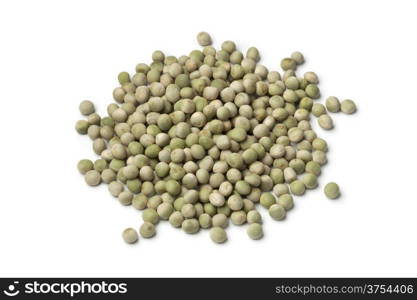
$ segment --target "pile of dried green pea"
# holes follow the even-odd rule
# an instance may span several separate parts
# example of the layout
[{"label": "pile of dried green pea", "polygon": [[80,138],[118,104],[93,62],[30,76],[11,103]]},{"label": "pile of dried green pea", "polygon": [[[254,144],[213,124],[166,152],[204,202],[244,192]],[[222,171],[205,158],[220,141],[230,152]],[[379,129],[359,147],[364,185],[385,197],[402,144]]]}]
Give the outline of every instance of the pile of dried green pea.
[{"label": "pile of dried green pea", "polygon": [[[283,220],[293,205],[293,195],[299,196],[317,187],[322,166],[327,163],[326,153],[328,149],[326,141],[318,136],[311,126],[311,114],[315,117],[319,126],[327,131],[335,126],[329,112],[351,114],[356,111],[356,104],[350,99],[341,101],[333,96],[327,98],[324,105],[317,102],[320,95],[318,76],[313,72],[307,72],[301,77],[295,73],[297,66],[304,63],[304,56],[298,51],[281,60],[282,73],[271,71],[259,63],[260,54],[257,48],[251,46],[244,55],[231,40],[223,42],[220,50],[215,50],[209,33],[201,32],[197,35],[197,42],[204,48],[180,57],[166,56],[162,51],[154,51],[151,65],[139,63],[133,76],[126,72],[118,74],[119,86],[113,90],[114,103],[107,106],[108,116],[100,117],[95,111],[94,103],[87,100],[80,103],[79,110],[87,119],[76,121],[76,130],[79,134],[88,135],[93,142],[93,150],[100,158],[94,161],[84,159],[78,162],[78,169],[89,186],[96,186],[103,182],[107,184],[110,194],[118,199],[122,205],[131,205],[138,210],[143,210],[139,235],[148,239],[156,234],[155,227],[160,220],[168,220],[171,225],[192,235],[202,229],[210,229],[210,238],[218,244],[227,241],[226,229],[230,222],[236,225],[248,224],[247,233],[251,239],[259,239],[263,237],[262,218],[257,209],[257,204],[267,209],[274,220]],[[324,193],[329,199],[337,199],[340,194],[338,185],[332,181],[325,186]],[[140,238],[136,229],[128,228],[121,234],[126,243],[134,243]]]}]

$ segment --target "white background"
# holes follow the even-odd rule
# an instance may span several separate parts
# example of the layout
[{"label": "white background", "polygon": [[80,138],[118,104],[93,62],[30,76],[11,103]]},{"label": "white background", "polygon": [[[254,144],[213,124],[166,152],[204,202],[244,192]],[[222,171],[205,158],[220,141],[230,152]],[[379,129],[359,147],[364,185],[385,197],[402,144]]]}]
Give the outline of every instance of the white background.
[{"label": "white background", "polygon": [[[417,22],[415,1],[232,1],[3,1],[0,5],[0,83],[1,87],[0,198],[0,276],[309,276],[417,276],[416,243],[417,214],[416,179],[416,81],[417,53],[416,34]],[[165,223],[159,225],[156,239],[142,239],[134,246],[125,245],[120,232],[126,227],[138,227],[141,221],[139,212],[130,207],[122,207],[108,192],[105,186],[88,188],[75,168],[79,158],[94,158],[89,138],[75,134],[74,123],[79,118],[78,105],[82,99],[92,99],[102,114],[112,98],[118,72],[126,70],[132,72],[137,63],[150,61],[151,52],[158,48],[171,55],[187,54],[198,46],[194,36],[201,30],[209,31],[217,48],[226,39],[234,40],[242,51],[253,45],[261,49],[262,63],[271,69],[277,69],[281,58],[296,50],[302,51],[308,61],[299,71],[315,70],[320,76],[322,95],[354,99],[359,107],[355,116],[334,115],[336,129],[326,133],[319,131],[330,143],[329,163],[324,169],[319,189],[295,200],[297,204],[284,222],[274,222],[265,217],[265,239],[257,242],[248,239],[244,227],[229,226],[229,242],[219,246],[210,241],[207,230],[191,237]],[[336,201],[327,200],[322,193],[323,182],[336,181],[341,187],[344,196]]]}]

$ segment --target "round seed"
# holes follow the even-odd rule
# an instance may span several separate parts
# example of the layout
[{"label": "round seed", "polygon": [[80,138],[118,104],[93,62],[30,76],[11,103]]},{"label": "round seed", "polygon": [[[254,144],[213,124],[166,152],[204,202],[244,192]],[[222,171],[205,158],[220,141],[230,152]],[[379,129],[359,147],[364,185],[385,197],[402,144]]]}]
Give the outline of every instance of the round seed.
[{"label": "round seed", "polygon": [[129,244],[133,244],[137,242],[138,240],[138,234],[135,229],[131,228],[126,228],[122,233],[122,237],[125,242]]},{"label": "round seed", "polygon": [[331,183],[327,183],[324,188],[324,192],[327,198],[328,197],[330,199],[335,199],[339,197],[340,195],[340,190],[338,184],[334,182],[329,182]]}]

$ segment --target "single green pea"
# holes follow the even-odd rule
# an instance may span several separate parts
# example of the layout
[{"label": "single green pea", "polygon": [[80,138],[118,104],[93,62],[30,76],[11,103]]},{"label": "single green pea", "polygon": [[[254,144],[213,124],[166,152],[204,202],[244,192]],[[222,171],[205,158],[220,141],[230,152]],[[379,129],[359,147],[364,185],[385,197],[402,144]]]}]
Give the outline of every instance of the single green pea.
[{"label": "single green pea", "polygon": [[163,202],[157,208],[157,212],[160,218],[164,220],[168,220],[170,216],[173,212],[174,210],[173,206],[169,203]]},{"label": "single green pea", "polygon": [[289,210],[293,208],[294,204],[294,203],[292,195],[288,194],[283,194],[279,196],[277,202],[278,204],[285,208],[285,210]]},{"label": "single green pea", "polygon": [[317,85],[315,84],[310,84],[306,86],[305,91],[306,95],[311,98],[314,99],[315,99],[319,98],[320,94],[320,91]]},{"label": "single green pea", "polygon": [[252,210],[247,213],[247,222],[250,224],[257,223],[262,224],[262,218],[261,214],[257,211],[256,210]]},{"label": "single green pea", "polygon": [[268,210],[270,216],[275,220],[282,220],[284,219],[286,215],[286,211],[284,207],[279,204],[274,204],[270,206]]},{"label": "single green pea", "polygon": [[129,244],[133,244],[137,242],[138,240],[138,234],[135,229],[131,228],[126,228],[122,233],[122,237],[125,242]]},{"label": "single green pea", "polygon": [[182,223],[181,228],[182,226],[183,231],[189,234],[193,234],[198,232],[200,228],[200,225],[197,219],[193,218],[191,219],[185,219]]},{"label": "single green pea", "polygon": [[327,150],[327,142],[324,140],[320,138],[315,138],[312,142],[312,146],[314,150],[318,150],[326,152]]},{"label": "single green pea", "polygon": [[309,173],[316,175],[314,176],[319,176],[321,173],[321,165],[318,163],[314,161],[308,161],[305,167],[305,171]]},{"label": "single green pea", "polygon": [[[211,216],[211,217],[215,215],[217,212],[217,210],[215,206],[210,203],[205,203],[203,207],[204,208],[204,212]],[[200,199],[201,201],[201,198]]]},{"label": "single green pea", "polygon": [[263,207],[268,208],[277,202],[274,196],[271,193],[267,192],[266,192],[262,194],[260,198],[260,203]]},{"label": "single green pea", "polygon": [[181,166],[181,165],[172,164],[170,169],[170,173],[169,174],[172,179],[176,180],[180,180],[184,177],[186,173],[184,169]]},{"label": "single green pea", "polygon": [[84,176],[85,180],[86,183],[90,186],[95,186],[99,185],[101,181],[101,177],[100,173],[95,170],[89,170],[91,171],[87,171]]},{"label": "single green pea", "polygon": [[227,156],[226,160],[229,165],[233,168],[240,169],[243,167],[244,163],[244,162],[241,155],[237,153],[231,153],[231,154]]},{"label": "single green pea", "polygon": [[330,199],[337,199],[340,195],[340,190],[338,184],[334,182],[329,182],[331,183],[327,183],[324,188],[324,192],[327,198],[328,197]]},{"label": "single green pea", "polygon": [[326,114],[322,114],[324,115],[320,115],[318,119],[318,123],[320,127],[326,130],[330,130],[334,128],[333,122],[332,118],[328,115]]},{"label": "single green pea", "polygon": [[224,42],[223,42],[221,46],[222,50],[223,50],[229,53],[229,54],[233,53],[236,49],[236,44],[232,41],[226,41]]},{"label": "single green pea", "polygon": [[247,136],[247,135],[246,131],[242,128],[235,128],[231,130],[226,134],[230,137],[229,138],[237,142],[241,142],[245,140]]},{"label": "single green pea", "polygon": [[248,226],[247,231],[248,236],[252,239],[255,240],[261,239],[263,236],[263,232],[262,225],[258,223],[253,223]]},{"label": "single green pea", "polygon": [[284,71],[289,70],[294,70],[296,68],[297,64],[295,60],[291,58],[285,58],[281,60],[281,67]]},{"label": "single green pea", "polygon": [[93,103],[92,102],[88,100],[85,100],[81,102],[79,106],[80,113],[85,116],[88,116],[94,113],[95,112],[95,108]]},{"label": "single green pea", "polygon": [[199,45],[205,47],[203,46],[208,46],[212,44],[212,40],[210,36],[207,32],[199,32],[197,35],[197,41]]},{"label": "single green pea", "polygon": [[208,150],[213,147],[214,143],[214,142],[211,137],[205,136],[200,136],[198,140],[198,143],[206,150]]},{"label": "single green pea", "polygon": [[212,218],[212,226],[215,227],[219,227],[224,228],[228,227],[228,219],[226,214],[222,213],[216,213]]},{"label": "single green pea", "polygon": [[219,227],[212,227],[210,231],[210,237],[212,241],[219,244],[223,243],[227,240],[227,236],[226,232],[223,228]]},{"label": "single green pea", "polygon": [[243,225],[247,220],[247,216],[245,211],[241,210],[237,211],[233,211],[230,216],[230,218],[231,222],[235,225]]},{"label": "single green pea", "polygon": [[157,224],[159,220],[159,216],[157,212],[154,208],[148,208],[144,210],[142,214],[142,218],[144,222],[148,222],[153,224]]},{"label": "single green pea", "polygon": [[203,213],[199,216],[198,220],[200,225],[200,227],[205,229],[210,228],[212,224],[211,219],[211,215],[207,213]]},{"label": "single green pea", "polygon": [[302,53],[298,51],[296,51],[291,54],[291,58],[295,61],[296,61],[297,65],[303,64],[304,62],[304,57]]},{"label": "single green pea", "polygon": [[250,194],[251,190],[251,189],[250,185],[246,182],[242,180],[236,182],[235,186],[235,190],[241,195],[246,195]]},{"label": "single green pea", "polygon": [[304,183],[302,181],[298,180],[295,180],[290,183],[290,189],[292,194],[299,196],[304,194],[305,192],[306,187]]},{"label": "single green pea", "polygon": [[169,218],[169,222],[172,226],[177,228],[180,227],[184,220],[184,218],[181,213],[182,212],[176,211],[172,213]]},{"label": "single green pea", "polygon": [[311,173],[305,173],[302,178],[301,180],[304,184],[307,189],[313,189],[317,187],[318,183],[317,184],[317,179],[316,175],[315,175]]},{"label": "single green pea", "polygon": [[320,117],[322,115],[326,114],[326,108],[323,104],[319,103],[314,103],[311,110],[312,114],[316,117]]},{"label": "single green pea", "polygon": [[118,199],[121,204],[126,206],[131,205],[133,197],[133,194],[129,191],[124,191],[119,194]]},{"label": "single green pea", "polygon": [[357,109],[356,106],[355,102],[349,99],[348,99],[341,101],[341,111],[346,114],[351,114],[355,113]]},{"label": "single green pea", "polygon": [[78,133],[83,135],[87,134],[88,130],[88,129],[90,125],[87,120],[80,120],[76,122],[75,128]]},{"label": "single green pea", "polygon": [[166,189],[168,193],[174,196],[178,195],[181,191],[181,187],[179,183],[175,180],[171,180],[173,179],[166,181]]},{"label": "single green pea", "polygon": [[331,96],[327,98],[325,104],[328,111],[334,113],[339,112],[341,108],[341,106],[340,102],[338,98],[334,96]]},{"label": "single green pea", "polygon": [[177,85],[180,89],[185,87],[189,87],[191,83],[188,75],[184,74],[179,74],[175,79],[175,85]]},{"label": "single green pea", "polygon": [[154,144],[147,146],[144,153],[147,157],[152,158],[157,158],[159,153],[161,150],[161,149],[158,145]]},{"label": "single green pea", "polygon": [[149,238],[153,237],[156,233],[156,229],[154,224],[149,222],[147,222],[145,221],[140,227],[139,231],[140,235],[144,238]]},{"label": "single green pea", "polygon": [[77,167],[78,171],[83,175],[87,173],[88,171],[93,170],[94,166],[93,162],[91,160],[87,159],[83,159],[78,162]]},{"label": "single green pea", "polygon": [[177,211],[181,211],[181,210],[185,203],[184,202],[184,198],[182,197],[180,197],[174,200],[174,209]]},{"label": "single green pea", "polygon": [[139,195],[135,195],[132,200],[132,206],[137,209],[140,210],[142,210],[146,208],[147,204],[148,198],[146,195],[142,194],[137,194]]},{"label": "single green pea", "polygon": [[305,163],[302,159],[298,158],[294,158],[296,159],[292,159],[289,163],[289,167],[291,167],[297,174],[301,174],[304,173],[305,169]]},{"label": "single green pea", "polygon": [[250,164],[254,162],[258,159],[258,152],[251,148],[246,150],[242,153],[242,157],[244,161],[246,164]]}]

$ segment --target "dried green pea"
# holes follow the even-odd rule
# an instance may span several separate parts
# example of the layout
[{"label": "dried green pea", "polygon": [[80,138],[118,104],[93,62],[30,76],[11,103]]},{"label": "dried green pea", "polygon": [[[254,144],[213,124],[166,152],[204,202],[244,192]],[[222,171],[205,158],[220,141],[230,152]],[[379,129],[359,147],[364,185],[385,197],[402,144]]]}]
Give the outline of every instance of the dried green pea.
[{"label": "dried green pea", "polygon": [[298,51],[296,51],[291,54],[291,58],[297,63],[297,65],[303,64],[304,62],[304,57],[302,53]]},{"label": "dried green pea", "polygon": [[315,138],[312,142],[312,146],[314,150],[327,151],[327,142],[324,140],[320,138]]},{"label": "dried green pea", "polygon": [[177,211],[181,211],[181,209],[184,204],[184,198],[182,197],[178,197],[180,198],[175,199],[173,205],[175,210]]},{"label": "dried green pea", "polygon": [[124,191],[119,194],[118,199],[121,204],[127,206],[127,205],[131,205],[133,197],[133,194],[131,192],[127,191]]},{"label": "dried green pea", "polygon": [[230,216],[230,221],[231,219],[232,224],[237,225],[241,225],[245,223],[246,223],[247,219],[247,215],[246,215],[245,211],[241,210],[239,211],[233,211]]},{"label": "dried green pea", "polygon": [[183,231],[189,234],[193,234],[198,232],[200,228],[200,226],[198,220],[194,218],[190,219],[185,219],[182,223],[181,228],[182,226]]},{"label": "dried green pea", "polygon": [[197,41],[199,45],[205,47],[203,46],[208,46],[212,44],[212,40],[210,36],[207,32],[199,32],[197,35]]},{"label": "dried green pea", "polygon": [[279,196],[277,202],[278,204],[285,208],[285,210],[289,210],[292,208],[293,208],[294,205],[293,196],[287,193]]},{"label": "dried green pea", "polygon": [[142,184],[139,179],[131,179],[126,181],[126,186],[128,190],[135,194],[139,193],[141,189],[142,185]]},{"label": "dried green pea", "polygon": [[180,227],[184,220],[184,218],[181,213],[182,212],[176,211],[172,213],[169,218],[169,222],[172,226],[177,228]]},{"label": "dried green pea", "polygon": [[333,122],[332,118],[328,115],[326,114],[322,114],[324,115],[320,115],[318,119],[318,123],[320,127],[326,130],[329,130],[334,128]]},{"label": "dried green pea", "polygon": [[76,122],[75,128],[78,133],[83,135],[87,134],[88,130],[88,129],[90,125],[87,120],[80,120]]},{"label": "dried green pea", "polygon": [[313,99],[315,99],[319,98],[320,94],[320,91],[317,85],[315,84],[310,84],[305,88],[305,92],[307,96]]},{"label": "dried green pea", "polygon": [[95,111],[94,105],[91,101],[87,100],[85,100],[81,102],[79,106],[80,113],[83,115],[88,116],[94,113]]},{"label": "dried green pea", "polygon": [[258,159],[258,152],[253,149],[247,149],[242,153],[242,157],[244,161],[246,164],[250,164],[254,162]]},{"label": "dried green pea", "polygon": [[305,169],[305,163],[302,159],[298,158],[295,158],[289,162],[289,167],[291,167],[297,174],[301,174],[304,173]]},{"label": "dried green pea", "polygon": [[125,242],[129,244],[133,244],[137,242],[138,240],[138,234],[135,229],[131,228],[126,228],[122,233],[122,237]]},{"label": "dried green pea", "polygon": [[162,203],[162,198],[158,195],[154,195],[148,199],[147,207],[150,208],[154,209],[156,210],[158,206]]},{"label": "dried green pea", "polygon": [[226,215],[222,213],[216,213],[212,218],[212,226],[215,227],[219,227],[224,228],[228,227],[228,219]]},{"label": "dried green pea", "polygon": [[146,195],[142,194],[137,194],[139,195],[135,195],[132,200],[132,206],[137,209],[140,210],[142,210],[146,208],[147,206],[148,197]]},{"label": "dried green pea", "polygon": [[334,96],[331,96],[327,98],[325,104],[326,107],[329,112],[335,113],[340,111],[341,106],[340,102],[338,98]]},{"label": "dried green pea", "polygon": [[246,182],[241,180],[236,182],[235,187],[236,192],[237,192],[241,195],[246,195],[250,194],[251,190],[251,188],[249,184]]},{"label": "dried green pea", "polygon": [[215,206],[210,203],[204,203],[204,204],[203,208],[205,213],[206,213],[212,217],[213,216],[217,213],[217,210]]},{"label": "dried green pea", "polygon": [[268,210],[270,216],[275,220],[282,220],[284,219],[286,215],[286,211],[284,207],[279,204],[274,204],[270,206]]},{"label": "dried green pea", "polygon": [[251,224],[255,223],[262,224],[262,217],[259,212],[255,210],[252,210],[247,213],[247,221],[250,225]]},{"label": "dried green pea", "polygon": [[320,117],[322,115],[326,114],[326,109],[324,105],[320,103],[314,103],[311,110],[313,115],[316,117]]},{"label": "dried green pea", "polygon": [[313,189],[317,187],[318,183],[317,184],[317,179],[316,175],[315,175],[311,173],[307,173],[305,174],[304,174],[301,180],[304,184],[307,189]]},{"label": "dried green pea", "polygon": [[316,176],[319,176],[321,173],[321,165],[318,163],[314,161],[310,161],[308,162],[307,163],[305,169],[306,172],[313,174]]},{"label": "dried green pea", "polygon": [[77,167],[78,171],[83,175],[87,173],[88,171],[93,170],[94,166],[93,162],[91,160],[87,159],[83,159],[78,162]]},{"label": "dried green pea", "polygon": [[173,206],[169,203],[163,202],[157,208],[157,212],[160,218],[164,220],[168,220],[170,216],[173,212],[174,210]]},{"label": "dried green pea", "polygon": [[245,140],[247,136],[247,135],[246,131],[242,128],[238,128],[240,127],[236,128],[235,128],[229,131],[227,134],[229,138],[237,142],[241,142]]},{"label": "dried green pea", "polygon": [[250,173],[244,177],[244,181],[245,181],[251,185],[251,186],[256,187],[260,186],[261,182],[261,177],[259,175],[252,173]]},{"label": "dried green pea", "polygon": [[146,222],[146,220],[140,227],[139,231],[140,235],[144,238],[149,238],[153,237],[156,233],[156,229],[154,224],[150,222]]},{"label": "dried green pea", "polygon": [[210,237],[213,242],[220,244],[225,242],[226,240],[227,242],[227,236],[226,232],[223,228],[219,227],[214,227],[210,229]]},{"label": "dried green pea", "polygon": [[90,186],[95,186],[99,185],[101,181],[101,177],[100,173],[95,170],[90,170],[86,172],[84,176],[85,180],[86,183]]},{"label": "dried green pea", "polygon": [[211,219],[211,215],[207,213],[203,213],[199,216],[198,220],[201,228],[205,229],[210,228],[212,224]]},{"label": "dried green pea", "polygon": [[158,145],[154,144],[147,146],[144,153],[147,157],[152,158],[157,158],[159,153],[161,150],[161,149]]},{"label": "dried green pea", "polygon": [[357,108],[356,109],[356,105],[353,100],[348,99],[341,101],[341,111],[346,114],[352,114],[356,112]]},{"label": "dried green pea", "polygon": [[299,180],[295,180],[290,183],[290,189],[292,194],[299,196],[304,194],[306,189],[306,188],[303,182]]},{"label": "dried green pea", "polygon": [[116,180],[116,174],[113,170],[109,169],[104,169],[101,174],[101,178],[103,182],[108,184],[115,180]]},{"label": "dried green pea", "polygon": [[166,184],[166,189],[168,193],[174,196],[178,195],[181,191],[181,187],[179,183],[175,180],[168,180]]},{"label": "dried green pea", "polygon": [[274,184],[284,183],[285,180],[284,175],[282,170],[278,168],[273,168],[272,170],[271,168],[270,176]]},{"label": "dried green pea", "polygon": [[146,181],[142,183],[141,188],[141,193],[145,194],[146,196],[150,196],[154,195],[155,191],[152,182]]},{"label": "dried green pea", "polygon": [[291,58],[285,58],[281,60],[281,64],[280,65],[281,67],[284,71],[289,70],[293,70],[295,69],[297,64],[295,60]]},{"label": "dried green pea", "polygon": [[148,222],[153,224],[157,224],[159,220],[159,216],[157,212],[154,208],[148,208],[144,210],[142,214],[142,218],[144,222]]},{"label": "dried green pea", "polygon": [[335,199],[339,197],[340,195],[340,189],[336,182],[329,182],[331,183],[327,183],[324,188],[324,192],[327,198],[331,199]]},{"label": "dried green pea", "polygon": [[263,232],[262,225],[261,225],[258,223],[253,223],[248,226],[247,231],[248,236],[252,239],[255,240],[261,239],[263,236]]},{"label": "dried green pea", "polygon": [[260,203],[263,207],[268,208],[272,205],[276,203],[276,199],[275,198],[271,193],[267,192],[266,192],[262,194],[260,198]]},{"label": "dried green pea", "polygon": [[108,189],[111,195],[115,197],[118,197],[121,192],[123,192],[124,188],[123,184],[119,182],[115,181],[113,181],[108,185]]}]

